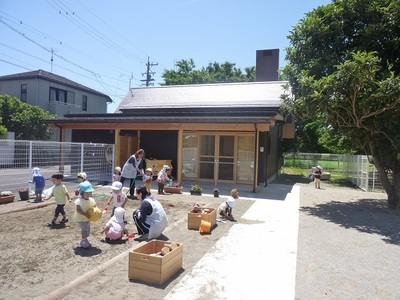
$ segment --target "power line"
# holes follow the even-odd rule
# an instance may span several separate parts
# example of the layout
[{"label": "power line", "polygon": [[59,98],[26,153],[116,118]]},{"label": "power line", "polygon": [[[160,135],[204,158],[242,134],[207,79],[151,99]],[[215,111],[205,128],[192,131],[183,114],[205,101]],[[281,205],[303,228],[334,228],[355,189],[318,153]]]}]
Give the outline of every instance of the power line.
[{"label": "power line", "polygon": [[[12,30],[19,34],[24,38],[33,43],[47,52],[48,52],[53,55],[52,56],[52,57],[55,56],[67,62],[68,63],[73,65],[93,75],[95,74],[99,76],[103,76],[103,75],[88,69],[77,64],[55,53],[54,52],[54,51],[48,49],[23,33],[19,31],[7,23],[0,17],[0,23],[2,23],[8,27]],[[104,77],[112,78],[113,77],[109,77],[104,75]],[[129,76],[127,75],[126,75],[127,77]]]},{"label": "power line", "polygon": [[121,47],[117,44],[112,41],[106,36],[94,27],[81,18],[75,11],[73,11],[60,1],[52,0],[55,6],[47,0],[46,1],[47,3],[57,11],[57,12],[84,32],[93,38],[107,47],[117,52],[126,57],[140,61],[144,60],[136,55],[131,53],[127,50]]},{"label": "power line", "polygon": [[111,30],[124,40],[137,49],[147,56],[148,56],[144,51],[127,39],[126,38],[126,37],[120,34],[121,33],[117,31],[111,27],[101,18],[100,18],[95,14],[88,8],[83,4],[80,1],[76,0],[76,2],[77,2],[82,6],[91,14],[96,18],[108,28]]},{"label": "power line", "polygon": [[[127,70],[123,70],[123,69],[110,64],[106,61],[100,60],[89,55],[81,51],[66,44],[61,41],[54,38],[43,33],[28,25],[21,21],[19,21],[15,18],[4,12],[0,10],[0,12],[10,17],[11,18],[17,20],[15,21],[11,20],[11,19],[0,16],[1,19],[4,19],[15,25],[13,26],[21,26],[27,30],[45,39],[45,40],[49,40],[55,43],[60,46],[61,45],[66,48],[80,55],[97,63],[100,63],[108,66],[119,73],[125,72],[125,73],[126,78],[130,76],[126,74],[131,72]],[[19,30],[19,32],[22,36],[26,34],[25,33],[21,33]],[[46,50],[50,51],[48,48],[44,47]],[[134,78],[139,81],[140,79],[138,78]]]}]

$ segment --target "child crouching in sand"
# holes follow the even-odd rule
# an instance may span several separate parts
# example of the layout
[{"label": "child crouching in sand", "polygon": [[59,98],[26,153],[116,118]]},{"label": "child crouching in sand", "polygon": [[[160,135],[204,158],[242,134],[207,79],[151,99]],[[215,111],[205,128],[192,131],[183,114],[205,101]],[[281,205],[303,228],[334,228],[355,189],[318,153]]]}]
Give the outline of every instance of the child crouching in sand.
[{"label": "child crouching in sand", "polygon": [[127,238],[128,236],[128,232],[126,228],[125,229],[124,217],[125,209],[121,207],[117,207],[114,212],[114,214],[109,220],[104,227],[101,232],[103,234],[104,232],[106,236],[105,240],[106,242],[120,240],[122,240],[125,234]]},{"label": "child crouching in sand", "polygon": [[222,218],[224,220],[237,221],[234,219],[233,212],[232,214],[233,209],[236,205],[236,199],[238,199],[238,193],[237,189],[233,189],[231,192],[231,196],[229,196],[227,201],[223,203],[219,206],[218,211],[219,214]]}]

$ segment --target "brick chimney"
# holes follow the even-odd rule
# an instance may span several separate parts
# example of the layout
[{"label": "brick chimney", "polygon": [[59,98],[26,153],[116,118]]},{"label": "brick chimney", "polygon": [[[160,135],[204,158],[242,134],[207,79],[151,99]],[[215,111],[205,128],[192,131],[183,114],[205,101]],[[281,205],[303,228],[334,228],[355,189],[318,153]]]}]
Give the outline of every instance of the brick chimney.
[{"label": "brick chimney", "polygon": [[269,49],[265,50],[257,50],[256,53],[256,82],[271,81],[278,81],[279,79],[278,73],[279,65],[279,49]]}]

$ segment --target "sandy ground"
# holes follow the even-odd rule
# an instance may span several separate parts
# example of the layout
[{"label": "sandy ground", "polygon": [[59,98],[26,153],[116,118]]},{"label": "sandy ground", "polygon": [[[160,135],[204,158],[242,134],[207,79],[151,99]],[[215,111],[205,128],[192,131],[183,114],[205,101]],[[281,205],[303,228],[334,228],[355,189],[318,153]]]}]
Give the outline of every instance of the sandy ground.
[{"label": "sandy ground", "polygon": [[[184,247],[183,269],[161,286],[128,280],[128,251],[140,242],[132,239],[123,244],[108,244],[101,242],[100,230],[107,220],[108,216],[92,223],[91,250],[79,248],[80,232],[78,225],[72,222],[52,228],[47,226],[54,212],[55,203],[38,209],[0,215],[0,224],[2,228],[2,239],[0,245],[0,299],[45,299],[49,295],[56,295],[66,299],[162,299],[220,238],[224,236],[235,223],[219,223],[210,235],[200,235],[197,230],[187,230],[187,214],[196,202],[205,206],[217,208],[224,198],[172,194],[157,197],[166,209],[169,219],[169,225],[162,239],[181,243]],[[399,261],[400,229],[399,214],[386,208],[385,194],[364,192],[354,188],[337,188],[322,182],[322,190],[316,190],[310,183],[296,183],[301,186],[299,238],[297,262],[296,299],[396,299],[400,294],[398,279],[400,275]],[[243,199],[234,210],[238,223],[246,221],[240,218],[255,201]],[[100,207],[104,207],[109,192],[108,188],[96,188],[95,199]],[[139,204],[137,200],[129,200],[126,220],[132,221],[131,214]],[[66,204],[66,210],[72,221],[73,204]],[[296,177],[281,181],[286,184],[294,184]],[[130,224],[128,230],[135,231],[134,225]]]},{"label": "sandy ground", "polygon": [[[128,251],[141,242],[134,239],[122,244],[108,244],[100,241],[105,237],[99,232],[110,216],[103,216],[99,221],[91,223],[91,235],[89,239],[92,244],[90,249],[79,248],[80,230],[78,225],[72,221],[74,204],[66,204],[66,211],[71,220],[65,226],[60,224],[54,227],[48,227],[47,223],[51,220],[55,207],[54,203],[37,209],[0,215],[0,224],[2,231],[2,238],[0,249],[0,284],[1,288],[0,299],[41,299],[95,269],[100,267],[100,273],[91,280],[70,290],[66,293],[62,291],[63,299],[81,299],[86,298],[111,299],[117,295],[117,299],[131,299],[134,293],[136,299],[161,299],[187,271],[233,226],[234,222],[219,223],[210,235],[200,235],[197,230],[187,230],[187,214],[193,207],[195,203],[199,203],[205,207],[217,208],[224,198],[170,194],[156,197],[163,204],[169,219],[169,225],[164,233],[163,239],[180,243],[184,245],[184,256],[183,269],[162,286],[152,285],[128,280]],[[108,198],[109,188],[100,188],[96,187],[94,197],[99,207],[103,208]],[[235,210],[235,217],[239,218],[252,205],[253,201],[242,201]],[[129,200],[127,206],[126,221],[132,221],[132,213],[139,205],[139,200]],[[103,264],[120,254],[111,267],[101,269]],[[126,226],[130,232],[136,232],[136,228],[132,223]]]}]

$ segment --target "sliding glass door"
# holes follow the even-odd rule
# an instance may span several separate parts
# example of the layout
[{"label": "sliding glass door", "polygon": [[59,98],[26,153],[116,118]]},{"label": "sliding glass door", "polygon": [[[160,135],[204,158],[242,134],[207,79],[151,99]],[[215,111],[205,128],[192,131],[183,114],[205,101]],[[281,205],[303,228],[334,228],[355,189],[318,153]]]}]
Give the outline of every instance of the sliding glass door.
[{"label": "sliding glass door", "polygon": [[234,182],[234,163],[235,159],[234,155],[235,151],[235,135],[201,135],[200,138],[199,167],[199,178],[204,179],[213,180],[216,182],[221,181]]},{"label": "sliding glass door", "polygon": [[255,140],[253,135],[245,134],[242,135],[214,133],[198,134],[200,133],[189,133],[184,134],[182,156],[182,172],[183,178],[192,179],[200,179],[206,181],[212,181],[217,186],[218,182],[232,183],[243,182],[252,182],[254,175],[254,146]]}]

